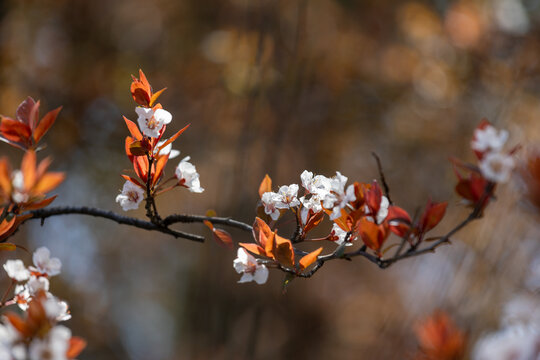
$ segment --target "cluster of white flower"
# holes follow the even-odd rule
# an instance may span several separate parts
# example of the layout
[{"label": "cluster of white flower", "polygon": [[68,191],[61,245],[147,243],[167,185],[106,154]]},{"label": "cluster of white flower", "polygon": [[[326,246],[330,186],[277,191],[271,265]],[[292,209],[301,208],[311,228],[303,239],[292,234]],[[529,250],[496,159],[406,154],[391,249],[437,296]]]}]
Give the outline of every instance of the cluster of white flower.
[{"label": "cluster of white flower", "polygon": [[480,170],[485,178],[494,182],[505,182],[509,179],[511,172],[515,165],[513,157],[502,150],[509,136],[507,130],[497,130],[490,124],[476,129],[474,133],[474,138],[471,144],[472,149],[482,154],[479,166]]},{"label": "cluster of white flower", "polygon": [[[172,116],[169,112],[163,109],[155,109],[139,106],[134,109],[138,115],[138,124],[143,134],[151,138],[158,138],[162,135],[163,127],[171,122]],[[189,156],[181,160],[175,170],[175,175],[178,181],[178,185],[185,187],[191,192],[200,193],[204,191],[200,184],[199,175],[194,165],[189,162],[190,158]],[[137,209],[144,198],[145,188],[130,181],[126,181],[123,187],[121,194],[117,195],[116,200],[120,205],[124,211],[133,210]],[[160,140],[154,147],[153,156],[164,156],[168,155],[168,159],[172,159],[180,155],[180,151],[172,148],[172,142],[161,148],[167,140]]]},{"label": "cluster of white flower", "polygon": [[529,292],[523,292],[516,295],[504,306],[501,318],[501,322],[502,328],[497,332],[486,335],[477,342],[474,348],[473,355],[473,360],[536,360],[540,359],[540,298],[539,294],[540,286],[540,274],[538,271],[538,262],[535,262],[531,267],[530,273],[526,283]]},{"label": "cluster of white flower", "polygon": [[187,187],[190,192],[201,193],[205,190],[200,186],[199,174],[198,174],[195,166],[189,162],[190,157],[188,156],[182,159],[176,168],[175,173],[180,185]]},{"label": "cluster of white flower", "polygon": [[258,284],[263,284],[267,282],[268,276],[268,270],[264,264],[259,264],[255,258],[255,257],[248,253],[245,249],[240,247],[237,252],[237,258],[233,261],[233,266],[236,271],[243,274],[241,278],[238,282],[241,283],[247,282],[254,281]]},{"label": "cluster of white flower", "polygon": [[[26,311],[29,307],[32,301],[39,301],[44,311],[43,317],[50,328],[40,336],[34,337],[28,344],[28,339],[5,318],[0,322],[0,359],[13,360],[23,360],[30,359],[34,360],[49,359],[62,360],[67,359],[67,352],[70,346],[71,332],[68,328],[57,323],[71,318],[67,303],[60,300],[49,292],[49,277],[59,275],[61,268],[61,263],[59,259],[50,257],[50,252],[45,246],[36,250],[33,255],[33,266],[26,267],[21,260],[8,260],[3,266],[8,275],[16,284],[14,292],[14,297],[3,304],[5,306],[17,304],[21,310]],[[29,316],[40,316],[35,314],[29,314]],[[43,298],[36,300],[38,296]]]},{"label": "cluster of white flower", "polygon": [[345,189],[347,178],[338,171],[333,178],[328,178],[322,175],[318,175],[314,176],[312,172],[305,170],[301,175],[301,181],[306,194],[298,199],[298,194],[299,186],[295,184],[280,187],[277,193],[273,192],[267,192],[262,195],[261,199],[266,214],[270,215],[273,220],[277,220],[280,215],[280,210],[296,207],[302,205],[301,214],[301,218],[304,224],[311,209],[315,213],[321,212],[324,208],[332,211],[330,219],[335,219],[341,216],[341,210],[350,202],[356,200],[354,192],[354,186],[350,185]]},{"label": "cluster of white flower", "polygon": [[137,106],[135,110],[138,116],[138,123],[141,130],[143,134],[149,137],[155,138],[159,137],[161,131],[164,125],[169,124],[172,119],[171,113],[163,109],[157,109],[155,110],[151,108],[141,107]]}]

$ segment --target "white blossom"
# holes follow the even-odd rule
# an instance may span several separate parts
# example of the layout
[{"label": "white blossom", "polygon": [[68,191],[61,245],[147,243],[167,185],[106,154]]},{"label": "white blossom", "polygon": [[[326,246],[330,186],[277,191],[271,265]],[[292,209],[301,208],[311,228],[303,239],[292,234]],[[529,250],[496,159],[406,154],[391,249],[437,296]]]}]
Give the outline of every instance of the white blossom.
[{"label": "white blossom", "polygon": [[473,352],[473,360],[540,360],[540,334],[536,328],[525,326],[512,326],[495,333],[486,336],[478,341]]},{"label": "white blossom", "polygon": [[341,216],[341,209],[347,206],[348,203],[356,200],[356,198],[353,185],[349,185],[345,191],[345,185],[347,181],[347,177],[343,176],[340,172],[336,172],[336,175],[330,179],[330,192],[324,198],[323,203],[323,207],[327,209],[332,209],[332,214],[330,215],[330,219],[333,220]]},{"label": "white blossom", "polygon": [[47,292],[49,291],[49,286],[50,286],[48,278],[42,276],[38,277],[32,275],[26,284],[26,288],[28,289],[29,294],[33,295],[37,294],[40,290]]},{"label": "white blossom", "polygon": [[[338,225],[334,223],[332,228],[331,235],[331,236],[339,238],[335,240],[335,244],[342,245],[347,235],[347,232],[342,229]],[[351,241],[349,241],[344,245],[348,246],[352,246],[353,245]]]},{"label": "white blossom", "polygon": [[44,247],[39,247],[33,254],[33,262],[36,267],[30,267],[30,270],[44,274],[48,276],[54,276],[59,274],[62,266],[61,261],[57,258],[50,258],[50,252],[48,248]]},{"label": "white blossom", "polygon": [[21,310],[26,311],[28,308],[28,304],[31,300],[31,296],[27,286],[25,285],[17,285],[14,290],[14,301]]},{"label": "white blossom", "polygon": [[23,281],[27,280],[30,276],[30,271],[26,268],[22,260],[16,259],[18,260],[7,260],[3,266],[9,277],[17,281]]},{"label": "white blossom", "polygon": [[237,258],[233,261],[233,266],[237,273],[241,273],[243,274],[241,278],[238,282],[241,283],[247,282],[254,281],[258,284],[263,284],[267,282],[268,276],[268,269],[262,264],[258,264],[255,258],[250,254],[243,248],[239,248],[237,252]]},{"label": "white blossom", "polygon": [[534,326],[540,330],[540,299],[535,295],[523,293],[514,297],[504,306],[502,314],[502,324],[505,326],[520,325],[518,324]]},{"label": "white blossom", "polygon": [[317,195],[311,195],[307,200],[305,195],[299,199],[302,204],[301,213],[300,211],[301,216],[301,220],[304,225],[307,223],[307,217],[311,209],[314,213],[318,213],[322,211],[322,207],[321,198]]},{"label": "white blossom", "polygon": [[189,162],[190,158],[189,156],[181,160],[177,167],[176,166],[175,174],[177,178],[182,184],[187,187],[190,192],[201,193],[205,190],[200,186],[199,175],[196,170],[195,166]]},{"label": "white blossom", "polygon": [[129,181],[126,181],[124,185],[121,193],[116,198],[116,202],[119,203],[124,211],[133,210],[137,209],[139,205],[142,201],[144,197],[144,189],[136,185]]},{"label": "white blossom", "polygon": [[23,172],[19,170],[12,171],[12,198],[14,202],[19,203],[23,203],[29,200],[29,197],[25,190],[24,181],[24,176]]},{"label": "white blossom", "polygon": [[64,301],[62,301],[55,297],[51,295],[44,301],[43,305],[46,314],[48,318],[57,321],[65,321],[70,319],[71,315],[68,310],[68,304]]},{"label": "white blossom", "polygon": [[481,129],[476,129],[474,132],[474,139],[471,144],[472,148],[477,151],[482,152],[488,151],[492,152],[493,151],[497,152],[501,150],[508,138],[508,131],[504,130],[499,130],[495,129],[491,124]]},{"label": "white blossom", "polygon": [[48,332],[45,338],[34,338],[29,347],[30,360],[41,360],[45,359],[52,360],[67,360],[66,354],[69,347],[69,341],[71,337],[71,331],[66,327],[59,325],[57,325]]},{"label": "white blossom", "polygon": [[138,123],[140,128],[144,135],[155,138],[157,138],[164,125],[170,123],[172,119],[172,115],[167,111],[163,109],[157,109],[154,111],[153,109],[144,107],[136,107],[135,110],[138,115]]},{"label": "white blossom", "polygon": [[482,173],[485,178],[491,181],[500,183],[508,181],[515,164],[512,156],[501,153],[491,152],[485,155],[480,162],[479,167]]},{"label": "white blossom", "polygon": [[291,207],[295,207],[300,205],[300,201],[298,200],[297,195],[299,187],[297,184],[292,184],[288,186],[284,185],[280,187],[277,193],[278,197],[276,197],[277,201],[275,206],[279,209],[286,209]]},{"label": "white blossom", "polygon": [[266,214],[271,216],[272,220],[276,220],[280,217],[280,212],[276,205],[279,201],[280,196],[276,193],[272,192],[265,192],[261,197],[261,201],[264,207],[264,210]]},{"label": "white blossom", "polygon": [[330,192],[331,188],[331,180],[323,175],[318,175],[314,176],[313,173],[306,170],[304,170],[300,177],[302,182],[303,187],[311,194],[317,195],[321,198],[323,198]]}]

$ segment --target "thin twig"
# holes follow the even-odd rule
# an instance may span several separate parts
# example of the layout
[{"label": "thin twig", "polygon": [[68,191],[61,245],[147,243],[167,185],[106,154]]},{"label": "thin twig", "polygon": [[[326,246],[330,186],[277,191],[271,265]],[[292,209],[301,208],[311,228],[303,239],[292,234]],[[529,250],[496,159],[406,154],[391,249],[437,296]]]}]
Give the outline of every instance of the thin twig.
[{"label": "thin twig", "polygon": [[390,196],[390,190],[385,178],[381,162],[379,157],[375,152],[371,152],[372,156],[375,158],[377,165],[380,179],[383,186],[384,191],[385,195],[388,199],[390,205],[394,204],[393,203]]}]

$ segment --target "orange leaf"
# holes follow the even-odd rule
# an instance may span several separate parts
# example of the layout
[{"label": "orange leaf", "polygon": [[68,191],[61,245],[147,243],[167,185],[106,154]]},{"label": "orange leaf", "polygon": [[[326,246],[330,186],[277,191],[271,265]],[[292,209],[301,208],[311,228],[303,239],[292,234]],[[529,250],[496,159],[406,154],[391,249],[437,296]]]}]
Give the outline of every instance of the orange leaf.
[{"label": "orange leaf", "polygon": [[213,225],[210,221],[206,220],[204,220],[203,223],[205,225],[211,230],[213,231],[214,230],[214,226]]},{"label": "orange leaf", "polygon": [[145,157],[139,156],[141,157],[135,157],[133,161],[134,169],[136,173],[143,182],[146,183],[147,179],[148,170],[149,166],[148,159]]},{"label": "orange leaf", "polygon": [[276,232],[275,237],[276,247],[274,251],[274,257],[277,261],[286,266],[290,267],[294,267],[294,252],[293,247],[291,241],[280,236]]},{"label": "orange leaf", "polygon": [[10,220],[4,219],[0,224],[0,235],[2,235],[11,229],[15,223],[16,219],[16,216],[13,216]]},{"label": "orange leaf", "polygon": [[190,125],[189,123],[188,125],[187,125],[172,136],[163,143],[158,149],[158,153],[164,148],[171,143],[177,139]]},{"label": "orange leaf", "polygon": [[59,112],[61,111],[62,107],[59,107],[47,113],[41,120],[35,128],[34,131],[33,136],[35,143],[37,143],[49,129],[54,123],[57,117]]},{"label": "orange leaf", "polygon": [[302,257],[299,261],[299,265],[301,270],[303,270],[307,268],[317,260],[319,256],[323,249],[321,246],[320,248]]},{"label": "orange leaf", "polygon": [[11,192],[11,172],[7,158],[3,157],[0,160],[0,190],[6,195],[10,194]]},{"label": "orange leaf", "polygon": [[24,189],[29,190],[33,187],[36,181],[36,153],[32,150],[28,150],[24,156],[21,165],[21,170],[23,175],[24,183]]},{"label": "orange leaf", "polygon": [[40,194],[44,194],[52,190],[58,186],[65,178],[65,174],[60,172],[51,172],[44,174],[35,186],[33,190],[36,193]]},{"label": "orange leaf", "polygon": [[315,227],[317,226],[321,223],[324,218],[324,212],[319,212],[315,214],[311,214],[314,212],[311,210],[309,210],[308,218],[307,223],[304,227],[303,232],[305,234]]},{"label": "orange leaf", "polygon": [[54,201],[57,196],[57,195],[50,197],[38,202],[36,202],[30,203],[24,206],[24,211],[27,211],[40,209],[49,205]]},{"label": "orange leaf", "polygon": [[260,246],[256,244],[250,243],[239,243],[239,245],[246,249],[248,251],[254,254],[263,256],[267,256],[267,255],[264,249]]},{"label": "orange leaf", "polygon": [[71,337],[69,341],[69,347],[66,353],[66,357],[69,359],[72,359],[78,356],[84,349],[87,345],[87,342],[83,339],[79,337]]},{"label": "orange leaf", "polygon": [[49,156],[41,161],[37,167],[36,173],[36,177],[39,178],[41,178],[46,172],[52,161]]},{"label": "orange leaf", "polygon": [[151,99],[151,88],[142,70],[139,70],[139,76],[140,80],[132,76],[133,81],[130,88],[134,101],[141,105],[145,106],[149,106]]},{"label": "orange leaf", "polygon": [[132,177],[125,175],[122,174],[121,176],[126,180],[131,182],[136,185],[144,189],[147,188],[143,185],[138,181]]},{"label": "orange leaf", "polygon": [[358,225],[359,232],[364,243],[367,247],[378,252],[383,244],[385,238],[383,233],[381,233],[381,227],[363,217],[359,222]]},{"label": "orange leaf", "polygon": [[151,108],[157,99],[167,88],[163,88],[152,95],[150,101],[149,105]]},{"label": "orange leaf", "polygon": [[31,335],[31,331],[30,330],[23,319],[17,315],[11,312],[7,312],[7,313],[3,315],[5,316],[14,328],[23,336],[20,337],[24,338]]},{"label": "orange leaf", "polygon": [[[273,241],[273,233],[269,226],[261,219],[257,217],[253,225],[253,234],[255,241],[259,243],[263,248],[267,248],[268,242],[272,243]],[[270,248],[273,247],[271,243]]]},{"label": "orange leaf", "polygon": [[272,181],[268,174],[266,174],[260,185],[259,190],[259,194],[261,198],[263,194],[267,192],[271,192],[272,190]]},{"label": "orange leaf", "polygon": [[153,185],[155,186],[159,180],[163,172],[165,165],[166,165],[169,158],[169,155],[165,155],[159,157],[155,165],[155,172],[153,175]]},{"label": "orange leaf", "polygon": [[132,137],[136,139],[137,140],[141,140],[143,137],[139,129],[135,123],[123,116],[125,122]]},{"label": "orange leaf", "polygon": [[230,234],[224,230],[216,228],[214,228],[213,231],[214,238],[218,244],[223,246],[229,249],[233,249],[233,243],[232,238]]},{"label": "orange leaf", "polygon": [[8,118],[2,118],[0,125],[0,132],[7,140],[23,143],[26,145],[30,145],[28,141],[31,135],[31,130],[29,126],[16,120]]},{"label": "orange leaf", "polygon": [[5,243],[0,243],[0,251],[12,251],[16,250],[16,245],[11,243],[3,242]]}]

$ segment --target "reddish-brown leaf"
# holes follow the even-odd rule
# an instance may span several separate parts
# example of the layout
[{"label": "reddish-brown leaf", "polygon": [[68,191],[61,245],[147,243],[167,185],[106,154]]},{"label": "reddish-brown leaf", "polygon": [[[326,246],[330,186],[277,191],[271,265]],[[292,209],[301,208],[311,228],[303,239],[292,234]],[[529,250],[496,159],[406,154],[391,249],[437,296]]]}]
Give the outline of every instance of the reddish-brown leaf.
[{"label": "reddish-brown leaf", "polygon": [[363,241],[366,246],[373,250],[378,252],[383,244],[385,238],[385,234],[382,228],[374,223],[368,220],[364,216],[358,223],[358,230]]},{"label": "reddish-brown leaf", "polygon": [[39,141],[45,134],[54,123],[59,113],[63,107],[59,107],[47,113],[41,120],[34,129],[33,136],[35,143],[38,143]]},{"label": "reddish-brown leaf", "polygon": [[262,199],[262,195],[267,192],[271,192],[272,190],[272,181],[269,175],[267,174],[266,174],[261,183],[259,189],[259,195]]},{"label": "reddish-brown leaf", "polygon": [[39,194],[45,194],[50,191],[56,188],[65,178],[65,174],[61,172],[48,172],[41,177],[33,189],[33,192]]},{"label": "reddish-brown leaf", "polygon": [[29,97],[27,97],[18,107],[16,111],[16,118],[20,121],[32,127],[30,119],[31,119],[31,114],[34,107],[36,103],[33,98]]},{"label": "reddish-brown leaf", "polygon": [[146,187],[134,178],[123,174],[121,176],[126,180],[131,182],[136,185],[144,189],[146,188]]},{"label": "reddish-brown leaf", "polygon": [[166,165],[169,158],[169,155],[163,155],[158,158],[158,159],[155,165],[155,172],[153,175],[153,185],[155,186],[159,180],[162,175],[165,165]]},{"label": "reddish-brown leaf", "polygon": [[25,190],[30,190],[34,185],[37,179],[36,166],[36,153],[32,150],[30,150],[25,153],[21,165],[21,171],[23,175],[24,182],[24,186]]},{"label": "reddish-brown leaf", "polygon": [[0,251],[13,251],[17,248],[15,244],[10,243],[6,242],[2,243],[0,243]]},{"label": "reddish-brown leaf", "polygon": [[448,204],[447,202],[437,203],[432,203],[430,199],[426,206],[426,208],[421,218],[419,226],[419,230],[423,233],[427,232],[434,228],[440,222],[444,216]]},{"label": "reddish-brown leaf", "polygon": [[128,119],[124,116],[124,120],[132,137],[136,140],[141,140],[143,137],[138,127],[135,123]]},{"label": "reddish-brown leaf", "polygon": [[299,261],[299,265],[301,270],[303,270],[307,268],[315,262],[318,258],[323,249],[321,246],[320,248],[302,257]]},{"label": "reddish-brown leaf", "polygon": [[57,196],[57,195],[50,197],[40,201],[27,204],[24,206],[24,210],[27,211],[40,209],[49,205],[54,201]]},{"label": "reddish-brown leaf", "polygon": [[31,131],[30,127],[26,124],[10,118],[3,117],[0,126],[0,134],[8,140],[25,144],[27,146],[29,146],[29,139],[31,136]]},{"label": "reddish-brown leaf", "polygon": [[239,243],[239,246],[241,246],[247,250],[248,251],[254,254],[268,257],[268,256],[265,251],[262,247],[256,244],[250,243]]},{"label": "reddish-brown leaf", "polygon": [[275,249],[273,250],[274,258],[280,263],[288,267],[293,267],[295,262],[294,261],[294,252],[293,247],[291,241],[280,236],[275,233]]},{"label": "reddish-brown leaf", "polygon": [[168,139],[158,148],[158,152],[160,151],[168,145],[170,144],[178,138],[190,125],[189,123],[188,125],[187,125],[172,136]]},{"label": "reddish-brown leaf", "polygon": [[231,235],[223,229],[213,228],[213,232],[214,238],[218,244],[225,247],[229,249],[233,249],[233,241]]}]

